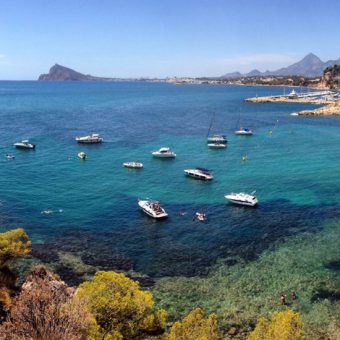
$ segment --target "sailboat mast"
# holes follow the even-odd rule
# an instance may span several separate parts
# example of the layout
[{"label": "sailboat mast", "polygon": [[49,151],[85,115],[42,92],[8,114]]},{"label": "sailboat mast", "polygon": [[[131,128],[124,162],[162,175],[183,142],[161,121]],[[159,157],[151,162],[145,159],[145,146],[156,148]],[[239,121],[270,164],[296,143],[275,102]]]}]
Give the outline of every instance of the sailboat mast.
[{"label": "sailboat mast", "polygon": [[207,138],[210,134],[210,133],[213,123],[215,116],[215,112],[214,112],[211,120],[207,135]]}]

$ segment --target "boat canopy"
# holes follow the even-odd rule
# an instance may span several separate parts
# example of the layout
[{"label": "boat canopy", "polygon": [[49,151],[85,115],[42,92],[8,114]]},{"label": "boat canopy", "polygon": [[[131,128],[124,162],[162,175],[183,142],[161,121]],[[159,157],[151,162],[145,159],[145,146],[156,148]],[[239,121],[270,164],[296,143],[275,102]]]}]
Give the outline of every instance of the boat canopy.
[{"label": "boat canopy", "polygon": [[200,167],[196,167],[196,169],[205,173],[209,173],[211,170],[204,168]]}]

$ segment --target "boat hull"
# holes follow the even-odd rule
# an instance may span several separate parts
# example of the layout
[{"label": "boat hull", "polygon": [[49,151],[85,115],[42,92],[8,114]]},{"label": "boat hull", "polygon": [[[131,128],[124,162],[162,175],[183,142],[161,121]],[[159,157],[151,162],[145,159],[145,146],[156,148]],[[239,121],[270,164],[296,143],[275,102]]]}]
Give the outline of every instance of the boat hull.
[{"label": "boat hull", "polygon": [[123,166],[126,168],[133,168],[138,169],[143,168],[143,164],[142,163],[134,162],[125,162],[127,163],[123,163]]},{"label": "boat hull", "polygon": [[77,143],[82,144],[97,144],[102,143],[103,140],[102,139],[98,140],[77,140],[76,138]]},{"label": "boat hull", "polygon": [[187,170],[184,170],[185,174],[189,177],[199,180],[205,181],[209,181],[213,179],[213,176],[200,174],[198,173],[191,172]]},{"label": "boat hull", "polygon": [[15,147],[19,149],[29,149],[33,150],[35,149],[35,145],[33,144],[28,145],[14,144]]},{"label": "boat hull", "polygon": [[251,131],[235,131],[235,135],[248,136],[254,135],[253,134],[253,132]]},{"label": "boat hull", "polygon": [[217,149],[222,149],[226,148],[226,145],[222,143],[208,143],[208,147],[210,148]]},{"label": "boat hull", "polygon": [[168,154],[154,153],[153,151],[152,155],[153,157],[158,158],[174,158],[177,156],[174,154]]},{"label": "boat hull", "polygon": [[229,202],[233,204],[246,206],[255,207],[258,203],[257,199],[253,201],[248,201],[240,200],[230,197],[227,194],[225,197]]}]

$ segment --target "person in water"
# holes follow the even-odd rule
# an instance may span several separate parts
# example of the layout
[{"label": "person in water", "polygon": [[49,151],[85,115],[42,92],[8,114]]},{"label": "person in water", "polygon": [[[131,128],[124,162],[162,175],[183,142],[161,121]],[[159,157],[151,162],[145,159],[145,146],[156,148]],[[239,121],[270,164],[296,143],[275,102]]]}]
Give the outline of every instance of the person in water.
[{"label": "person in water", "polygon": [[281,293],[280,300],[281,305],[286,305],[286,295],[282,294]]}]

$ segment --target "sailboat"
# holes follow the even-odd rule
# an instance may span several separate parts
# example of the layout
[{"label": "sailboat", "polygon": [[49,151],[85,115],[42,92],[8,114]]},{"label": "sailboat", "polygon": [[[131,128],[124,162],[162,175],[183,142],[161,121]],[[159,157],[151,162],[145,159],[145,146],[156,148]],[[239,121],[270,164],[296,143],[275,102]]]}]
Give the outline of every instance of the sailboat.
[{"label": "sailboat", "polygon": [[240,126],[240,125],[241,112],[240,114],[237,125],[238,127],[239,125],[240,127],[234,132],[236,134],[234,135],[239,135],[248,136],[253,135],[253,131],[251,129],[247,128]]},{"label": "sailboat", "polygon": [[227,142],[227,138],[225,135],[221,134],[216,134],[210,135],[210,133],[213,123],[215,117],[215,113],[214,113],[211,121],[207,135],[207,142],[209,147],[213,147],[216,146],[216,148],[222,147],[221,146],[221,144],[225,145]]}]

